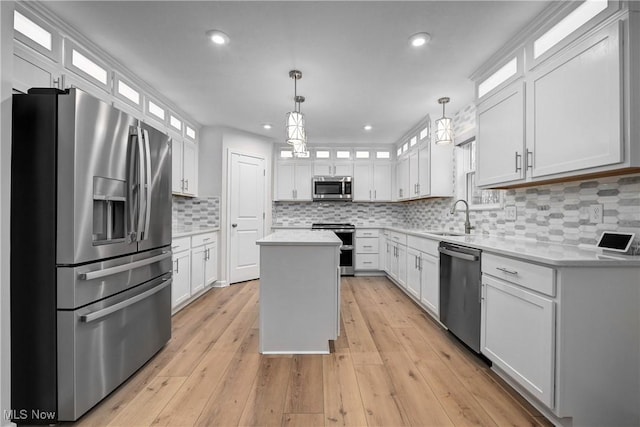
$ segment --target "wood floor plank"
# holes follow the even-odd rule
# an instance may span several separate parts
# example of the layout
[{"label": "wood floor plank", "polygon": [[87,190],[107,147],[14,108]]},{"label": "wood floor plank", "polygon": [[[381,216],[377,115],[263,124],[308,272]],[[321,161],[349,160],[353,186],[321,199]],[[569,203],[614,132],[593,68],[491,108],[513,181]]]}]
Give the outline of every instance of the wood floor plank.
[{"label": "wood floor plank", "polygon": [[323,366],[322,355],[294,355],[292,365],[292,370],[285,400],[284,413],[322,413],[324,405],[323,382]]},{"label": "wood floor plank", "polygon": [[324,427],[324,418],[322,413],[315,414],[309,413],[285,413],[283,417],[282,426],[287,427]]},{"label": "wood floor plank", "polygon": [[259,369],[261,357],[259,353],[259,331],[252,328],[242,342],[219,384],[210,397],[196,423],[197,426],[207,427],[212,426],[237,426],[240,419]]},{"label": "wood floor plank", "polygon": [[107,426],[112,427],[145,426],[150,425],[155,418],[174,395],[186,379],[183,377],[162,377],[158,376],[147,385],[144,390],[136,395],[129,403]]},{"label": "wood floor plank", "polygon": [[153,425],[180,426],[191,426],[195,424],[211,395],[213,393],[241,343],[255,321],[257,314],[255,303],[257,299],[257,293],[253,293],[243,309],[228,326],[218,340],[208,351],[178,391],[154,421]]},{"label": "wood floor plank", "polygon": [[342,287],[342,299],[341,310],[343,322],[354,364],[383,364],[380,356],[357,302],[352,293],[349,285]]},{"label": "wood floor plank", "polygon": [[396,331],[396,334],[399,338],[408,355],[436,395],[444,410],[455,425],[476,426],[496,426],[493,420],[454,374],[440,359],[418,331],[413,328],[404,328]]},{"label": "wood floor plank", "polygon": [[285,393],[289,380],[293,358],[287,357],[262,357],[259,369],[251,391],[239,423],[239,425],[246,426],[278,426],[282,424]]},{"label": "wood floor plank", "polygon": [[367,420],[364,408],[360,394],[360,390],[351,356],[349,353],[336,353],[323,356],[324,415],[326,426],[354,426],[352,427],[364,426],[367,424]]},{"label": "wood floor plank", "polygon": [[397,394],[388,376],[386,367],[379,365],[360,365],[355,367],[358,382],[367,420],[367,425],[371,427],[376,426],[410,426],[409,420],[403,415]]},{"label": "wood floor plank", "polygon": [[238,312],[245,306],[247,302],[253,295],[250,291],[250,286],[246,286],[242,291],[237,293],[233,299],[229,300],[223,305],[219,306],[208,315],[206,320],[200,322],[200,327],[192,335],[192,339],[185,343],[181,348],[178,355],[170,361],[160,374],[162,376],[187,376],[191,374],[206,352],[211,346],[224,332],[226,327],[233,319]]}]

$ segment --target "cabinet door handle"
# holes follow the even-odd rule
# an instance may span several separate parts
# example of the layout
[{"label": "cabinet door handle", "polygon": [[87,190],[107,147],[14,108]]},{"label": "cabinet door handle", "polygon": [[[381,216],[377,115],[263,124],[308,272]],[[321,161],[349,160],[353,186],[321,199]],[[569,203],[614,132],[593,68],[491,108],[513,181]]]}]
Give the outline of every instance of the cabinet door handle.
[{"label": "cabinet door handle", "polygon": [[505,273],[513,275],[518,275],[518,271],[511,270],[504,268],[500,267],[496,267],[496,269]]},{"label": "cabinet door handle", "polygon": [[515,172],[518,172],[522,170],[521,164],[520,166],[518,160],[521,159],[522,155],[520,155],[516,150],[515,155]]},{"label": "cabinet door handle", "polygon": [[184,189],[188,191],[189,187],[188,183],[189,184],[188,180],[184,180],[185,182],[186,188]]},{"label": "cabinet door handle", "polygon": [[374,190],[374,200],[377,200],[377,192],[378,191]]},{"label": "cabinet door handle", "polygon": [[181,190],[184,191],[185,189],[185,180],[183,179],[181,179]]},{"label": "cabinet door handle", "polygon": [[175,262],[176,266],[175,270],[175,274],[178,274],[179,272],[179,260],[176,259]]},{"label": "cabinet door handle", "polygon": [[[525,158],[526,164],[526,169],[533,169],[533,152],[528,149],[526,149],[526,160]],[[530,156],[531,154],[531,158]]]},{"label": "cabinet door handle", "polygon": [[371,200],[372,193],[370,189],[369,192],[369,199]]},{"label": "cabinet door handle", "polygon": [[420,183],[418,183],[417,186],[417,191],[416,195],[417,193],[419,196],[420,192]]}]

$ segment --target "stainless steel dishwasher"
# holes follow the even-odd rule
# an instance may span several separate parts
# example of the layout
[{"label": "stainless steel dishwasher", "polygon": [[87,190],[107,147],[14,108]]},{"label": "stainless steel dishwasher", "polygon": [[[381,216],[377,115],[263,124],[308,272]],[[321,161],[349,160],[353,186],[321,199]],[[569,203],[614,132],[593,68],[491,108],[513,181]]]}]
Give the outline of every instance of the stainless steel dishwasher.
[{"label": "stainless steel dishwasher", "polygon": [[441,242],[439,246],[440,258],[440,321],[456,336],[477,353],[480,353],[481,291],[481,279],[480,250],[445,242]]}]

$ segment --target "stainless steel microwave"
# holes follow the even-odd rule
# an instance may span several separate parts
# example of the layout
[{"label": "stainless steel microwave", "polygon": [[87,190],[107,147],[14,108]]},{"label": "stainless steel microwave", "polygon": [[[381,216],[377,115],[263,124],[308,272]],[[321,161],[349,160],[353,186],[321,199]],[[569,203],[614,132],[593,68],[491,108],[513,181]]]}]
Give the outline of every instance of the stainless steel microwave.
[{"label": "stainless steel microwave", "polygon": [[352,201],[352,176],[314,176],[312,179],[312,197],[314,201],[325,201],[329,200],[338,201]]}]

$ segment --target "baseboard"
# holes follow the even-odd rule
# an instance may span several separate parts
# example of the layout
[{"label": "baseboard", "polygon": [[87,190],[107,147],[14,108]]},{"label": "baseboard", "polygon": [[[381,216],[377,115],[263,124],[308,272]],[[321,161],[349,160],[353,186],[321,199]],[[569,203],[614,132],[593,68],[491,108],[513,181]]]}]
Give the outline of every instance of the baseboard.
[{"label": "baseboard", "polygon": [[224,280],[225,281],[218,281],[214,282],[214,283],[211,287],[217,288],[221,288],[228,287],[229,285],[228,281]]},{"label": "baseboard", "polygon": [[361,271],[356,271],[353,275],[357,277],[364,276],[373,276],[377,277],[380,276],[384,276],[387,274],[383,271],[377,270],[365,270]]}]

